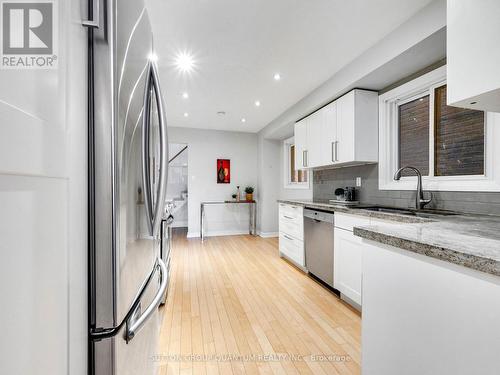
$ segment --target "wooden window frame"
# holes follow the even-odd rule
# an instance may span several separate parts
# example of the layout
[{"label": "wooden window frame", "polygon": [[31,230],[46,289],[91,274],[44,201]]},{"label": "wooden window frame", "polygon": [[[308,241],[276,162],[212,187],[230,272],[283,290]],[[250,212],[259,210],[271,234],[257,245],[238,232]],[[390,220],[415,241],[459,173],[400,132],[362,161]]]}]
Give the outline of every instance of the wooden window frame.
[{"label": "wooden window frame", "polygon": [[304,171],[307,175],[307,182],[292,182],[291,179],[290,152],[291,146],[295,144],[293,136],[283,141],[284,159],[283,157],[284,180],[284,189],[310,189],[310,183],[311,173],[308,171]]},{"label": "wooden window frame", "polygon": [[429,149],[429,176],[423,176],[423,189],[433,191],[467,191],[500,192],[500,113],[485,112],[485,138],[484,175],[442,176],[434,176],[435,172],[435,135],[434,90],[446,84],[446,65],[436,69],[383,94],[379,98],[379,190],[415,190],[415,176],[403,177],[398,181],[394,181],[393,176],[399,165],[399,144],[398,121],[399,105],[406,103],[424,96],[429,95],[429,138],[430,142]]}]

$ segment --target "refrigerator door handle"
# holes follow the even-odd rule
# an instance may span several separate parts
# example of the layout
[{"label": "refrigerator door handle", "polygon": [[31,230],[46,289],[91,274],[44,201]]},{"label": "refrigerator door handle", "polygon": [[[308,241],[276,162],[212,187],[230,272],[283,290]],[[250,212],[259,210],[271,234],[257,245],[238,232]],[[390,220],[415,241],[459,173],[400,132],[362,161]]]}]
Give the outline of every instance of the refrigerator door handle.
[{"label": "refrigerator door handle", "polygon": [[149,157],[150,153],[150,126],[151,104],[151,91],[152,87],[151,66],[151,61],[149,64],[146,77],[147,77],[144,94],[143,111],[142,143],[142,158],[144,201],[146,212],[149,234],[153,236],[153,217],[152,198]]},{"label": "refrigerator door handle", "polygon": [[160,304],[165,293],[168,285],[168,281],[167,268],[163,260],[159,258],[158,261],[158,268],[160,272],[160,286],[152,302],[146,309],[139,317],[135,319],[135,314],[133,314],[128,318],[126,331],[125,338],[127,342],[133,339],[138,331],[140,330],[150,317],[157,309]]},{"label": "refrigerator door handle", "polygon": [[168,179],[168,140],[165,107],[163,96],[161,91],[157,66],[155,62],[150,62],[151,74],[151,78],[158,111],[160,140],[160,163],[158,182],[158,188],[156,200],[156,206],[154,210],[152,223],[153,235],[159,234],[161,222],[164,214],[166,195],[166,190]]},{"label": "refrigerator door handle", "polygon": [[99,341],[110,338],[114,337],[121,331],[122,327],[126,324],[133,318],[135,313],[140,305],[141,299],[149,285],[155,274],[159,266],[159,261],[157,260],[152,268],[151,272],[148,276],[144,281],[129,310],[122,321],[116,326],[109,328],[99,328],[91,329],[89,337],[91,341]]}]

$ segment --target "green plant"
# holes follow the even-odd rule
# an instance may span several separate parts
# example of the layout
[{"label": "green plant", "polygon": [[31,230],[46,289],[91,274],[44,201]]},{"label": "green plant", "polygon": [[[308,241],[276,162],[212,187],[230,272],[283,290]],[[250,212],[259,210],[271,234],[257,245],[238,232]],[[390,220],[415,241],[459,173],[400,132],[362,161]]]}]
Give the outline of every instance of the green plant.
[{"label": "green plant", "polygon": [[245,189],[245,193],[248,194],[253,194],[254,190],[254,188],[249,186],[248,185]]}]

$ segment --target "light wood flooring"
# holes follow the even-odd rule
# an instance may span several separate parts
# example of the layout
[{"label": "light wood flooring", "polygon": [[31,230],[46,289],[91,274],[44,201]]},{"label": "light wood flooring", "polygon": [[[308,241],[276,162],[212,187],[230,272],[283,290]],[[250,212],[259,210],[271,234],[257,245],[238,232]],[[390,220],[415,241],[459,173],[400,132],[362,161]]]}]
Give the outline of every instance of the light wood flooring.
[{"label": "light wood flooring", "polygon": [[279,257],[278,250],[278,240],[248,236],[210,237],[202,244],[199,239],[185,239],[185,232],[175,231],[171,279],[168,302],[163,309],[163,316],[158,363],[161,375],[176,374],[360,374],[360,346],[361,316],[345,304],[329,291]]}]

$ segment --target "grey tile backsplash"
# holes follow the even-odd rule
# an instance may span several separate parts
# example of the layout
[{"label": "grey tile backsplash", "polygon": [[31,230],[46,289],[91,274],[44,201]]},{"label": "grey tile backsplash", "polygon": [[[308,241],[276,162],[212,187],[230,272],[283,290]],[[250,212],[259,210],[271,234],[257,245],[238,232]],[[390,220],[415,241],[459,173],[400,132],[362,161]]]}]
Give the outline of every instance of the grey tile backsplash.
[{"label": "grey tile backsplash", "polygon": [[[385,205],[407,208],[415,206],[415,191],[383,191],[378,189],[378,164],[314,171],[313,176],[313,199],[335,199],[334,190],[339,187],[355,186],[356,177],[362,177],[362,187],[356,188],[357,198],[362,203]],[[433,200],[427,207],[432,208],[452,210],[469,213],[488,214],[500,215],[500,193],[464,192],[433,192]],[[428,193],[425,195],[427,199]]]}]

